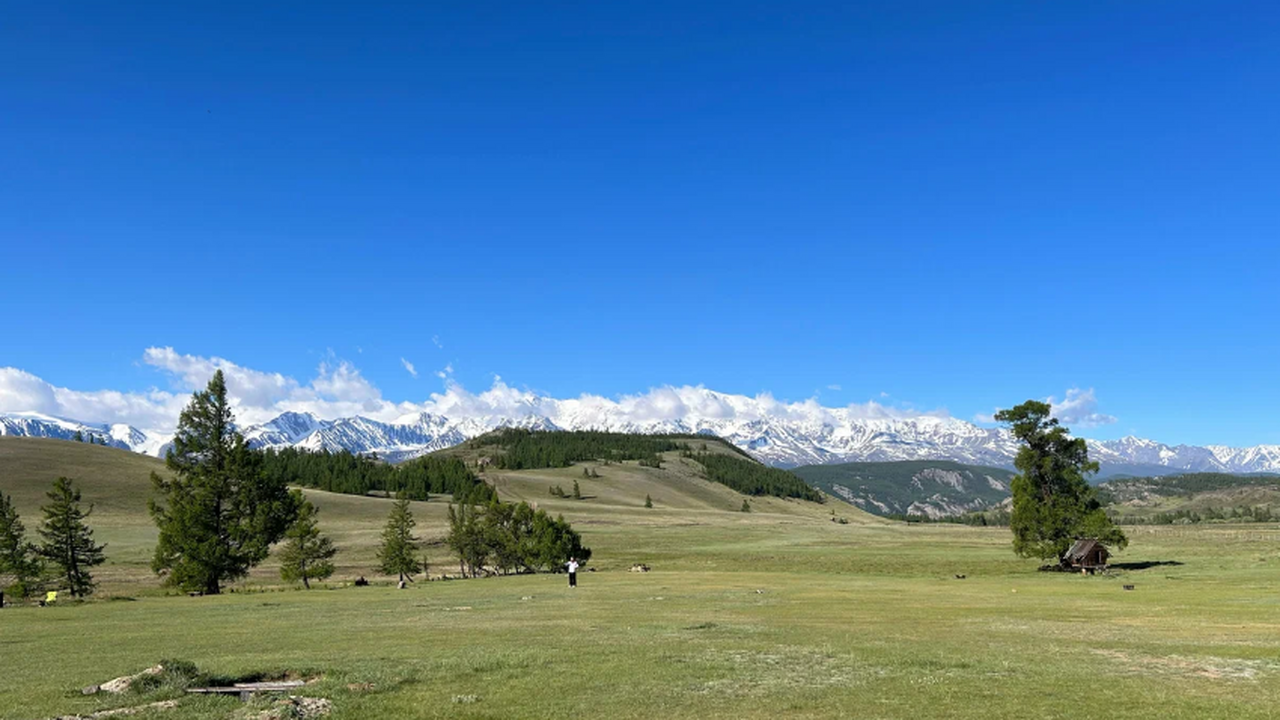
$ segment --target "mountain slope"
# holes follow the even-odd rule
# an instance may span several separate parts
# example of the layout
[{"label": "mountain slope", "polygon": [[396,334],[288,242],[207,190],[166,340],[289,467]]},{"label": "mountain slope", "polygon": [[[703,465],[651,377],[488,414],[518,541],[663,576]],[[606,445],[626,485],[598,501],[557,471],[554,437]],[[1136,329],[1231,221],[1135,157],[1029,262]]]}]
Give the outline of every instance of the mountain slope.
[{"label": "mountain slope", "polygon": [[804,466],[792,471],[811,485],[875,514],[886,515],[898,514],[927,516],[935,519],[993,507],[1009,497],[1009,483],[1014,473],[1003,469],[962,464],[948,461],[906,461],[879,463],[852,463]]},{"label": "mountain slope", "polygon": [[[780,407],[768,399],[724,394],[704,389],[687,389],[681,397],[672,399],[673,407],[640,411],[629,405],[598,407],[575,401],[548,400],[540,405],[521,405],[504,414],[449,416],[430,413],[411,414],[387,422],[358,416],[328,420],[304,413],[285,413],[267,423],[241,428],[254,447],[295,447],[373,453],[393,463],[413,458],[504,427],[646,433],[708,434],[722,437],[762,461],[778,467],[855,462],[883,462],[917,460],[945,460],[972,465],[1010,468],[1018,447],[1005,429],[981,427],[955,418],[921,416],[906,418],[864,416],[860,410],[803,404]],[[1089,440],[1090,455],[1102,465],[1101,476],[1169,474],[1183,472],[1280,472],[1280,444],[1248,447],[1170,445],[1133,437],[1105,441]],[[0,435],[71,438],[76,429],[109,437],[111,445],[161,455],[169,437],[154,437],[127,426],[101,426],[31,414],[0,415]],[[636,421],[650,414],[656,419]]]},{"label": "mountain slope", "polygon": [[72,440],[78,432],[86,443],[93,439],[100,443],[104,442],[107,446],[149,454],[155,454],[158,447],[164,442],[128,425],[116,424],[87,423],[35,413],[0,413],[0,436],[28,437]]},{"label": "mountain slope", "polygon": [[[745,497],[727,486],[704,479],[700,464],[675,452],[666,454],[661,468],[644,467],[633,461],[609,464],[589,463],[595,474],[584,478],[582,467],[511,471],[490,468],[481,475],[505,501],[527,500],[581,528],[587,543],[597,550],[599,563],[624,569],[632,563],[664,556],[650,552],[638,555],[636,537],[645,539],[638,547],[666,547],[669,535],[707,526],[769,528],[769,534],[801,521],[820,528],[830,525],[832,506],[768,496],[750,497],[751,514],[739,512]],[[106,542],[107,563],[93,572],[109,592],[126,591],[131,595],[163,592],[149,566],[158,534],[146,506],[152,495],[151,472],[166,473],[162,460],[115,448],[40,438],[0,437],[0,491],[13,497],[31,540],[52,481],[61,475],[74,478],[92,512],[87,521],[99,542]],[[359,576],[376,577],[376,554],[391,502],[384,498],[306,490],[307,495],[320,509],[320,527],[340,547],[338,580],[349,581]],[[448,496],[411,504],[434,575],[456,567],[456,559],[441,540],[447,531]],[[251,572],[249,583],[272,585],[280,583],[275,556]],[[569,490],[577,479],[584,499],[552,497],[547,490],[554,484]],[[881,522],[853,508],[837,507],[838,514],[856,524]],[[653,508],[644,507],[646,495],[652,498]]]},{"label": "mountain slope", "polygon": [[1099,486],[1100,497],[1107,503],[1109,512],[1131,519],[1153,518],[1161,514],[1194,512],[1202,514],[1263,506],[1280,508],[1280,475],[1253,475],[1247,476],[1216,473],[1193,473],[1184,475],[1126,478],[1107,481]]}]

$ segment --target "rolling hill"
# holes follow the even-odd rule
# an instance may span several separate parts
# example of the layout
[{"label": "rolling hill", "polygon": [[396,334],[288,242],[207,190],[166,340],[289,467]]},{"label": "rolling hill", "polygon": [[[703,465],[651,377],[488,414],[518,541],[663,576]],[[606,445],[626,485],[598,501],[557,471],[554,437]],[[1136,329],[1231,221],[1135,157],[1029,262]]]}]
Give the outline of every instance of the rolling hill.
[{"label": "rolling hill", "polygon": [[984,510],[999,504],[1009,497],[1009,482],[1014,473],[1004,469],[969,465],[947,461],[906,461],[877,463],[847,463],[832,465],[814,465],[797,468],[793,471],[811,485],[870,512],[880,515],[918,515],[937,518]]},{"label": "rolling hill", "polygon": [[[633,460],[605,464],[595,461],[575,463],[567,467],[514,470],[487,467],[480,475],[505,501],[525,500],[569,520],[596,552],[593,564],[626,566],[663,555],[637,551],[636,534],[675,528],[728,526],[765,528],[790,523],[829,523],[834,512],[856,523],[877,522],[854,507],[828,507],[804,500],[767,496],[749,497],[751,513],[741,513],[744,495],[722,484],[706,480],[704,466],[678,452],[661,453],[661,468],[646,467]],[[86,503],[95,507],[88,521],[98,541],[107,543],[107,563],[94,574],[110,591],[134,594],[162,592],[148,565],[158,536],[146,507],[151,494],[150,473],[166,471],[163,461],[121,449],[52,439],[0,437],[0,492],[12,496],[30,536],[34,536],[41,505],[53,480],[64,475],[75,479]],[[383,497],[340,494],[308,489],[304,492],[320,510],[320,525],[340,549],[336,580],[349,580],[361,575],[374,577],[375,551],[391,504]],[[411,504],[435,575],[457,565],[443,544],[449,497]],[[279,585],[278,568],[271,559],[251,573],[249,584]],[[548,489],[555,484],[568,490],[578,480],[583,499],[551,497]],[[482,443],[448,450],[464,457],[490,451]],[[708,439],[708,452],[738,455],[738,451]],[[646,496],[652,499],[653,508],[644,508]],[[595,473],[584,478],[584,468]]]},{"label": "rolling hill", "polygon": [[1111,514],[1133,521],[1156,519],[1174,520],[1178,517],[1230,515],[1244,508],[1280,508],[1280,475],[1236,475],[1216,473],[1193,473],[1180,475],[1113,479],[1099,485],[1100,498],[1106,503]]}]

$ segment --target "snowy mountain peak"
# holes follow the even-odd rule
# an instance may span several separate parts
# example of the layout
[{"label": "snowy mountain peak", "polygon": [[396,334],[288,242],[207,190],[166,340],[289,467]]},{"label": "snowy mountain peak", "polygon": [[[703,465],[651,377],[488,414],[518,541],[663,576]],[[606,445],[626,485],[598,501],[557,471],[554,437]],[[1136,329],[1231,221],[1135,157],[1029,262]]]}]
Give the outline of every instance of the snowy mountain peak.
[{"label": "snowy mountain peak", "polygon": [[252,446],[263,447],[275,447],[297,444],[327,424],[311,413],[286,412],[266,423],[244,429],[243,433],[246,439]]},{"label": "snowy mountain peak", "polygon": [[[499,428],[514,427],[536,430],[597,430],[627,433],[714,434],[757,456],[763,462],[782,467],[862,461],[949,460],[972,465],[1010,467],[1019,447],[1005,429],[982,427],[950,417],[866,417],[846,408],[805,407],[802,411],[771,412],[767,400],[720,394],[703,388],[670,399],[670,407],[587,407],[567,401],[548,414],[521,406],[509,414],[453,418],[433,413],[414,413],[386,422],[360,416],[325,420],[308,413],[286,412],[263,424],[241,429],[252,447],[285,447],[373,454],[393,462],[424,455]],[[1280,471],[1280,445],[1262,445],[1249,448],[1174,446],[1132,436],[1110,441],[1087,440],[1091,457],[1103,466],[1129,472],[1192,471],[1247,473]],[[161,456],[169,438],[146,433],[126,425],[97,425],[30,413],[0,414],[0,434],[71,439],[77,430],[85,437],[103,437],[110,445]]]},{"label": "snowy mountain peak", "polygon": [[88,423],[36,413],[0,413],[0,436],[18,436],[73,440],[78,432],[85,442],[94,439],[113,447],[153,454],[164,441],[126,424],[112,424]]}]

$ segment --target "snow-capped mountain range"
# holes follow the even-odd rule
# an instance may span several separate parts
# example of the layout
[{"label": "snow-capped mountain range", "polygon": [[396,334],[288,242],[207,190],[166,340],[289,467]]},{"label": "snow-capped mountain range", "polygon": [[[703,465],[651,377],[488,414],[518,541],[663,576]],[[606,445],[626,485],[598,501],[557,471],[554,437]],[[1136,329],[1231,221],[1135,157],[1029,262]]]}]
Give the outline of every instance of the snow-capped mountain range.
[{"label": "snow-capped mountain range", "polygon": [[[374,453],[393,463],[445,448],[503,426],[550,430],[590,429],[632,433],[712,433],[750,452],[764,462],[781,467],[863,461],[949,460],[972,465],[1011,467],[1018,446],[1004,429],[984,427],[949,417],[867,418],[841,408],[814,408],[813,412],[791,412],[782,417],[756,412],[687,413],[685,418],[638,421],[621,414],[616,417],[568,406],[554,416],[527,414],[511,417],[495,415],[456,419],[424,412],[385,422],[359,416],[325,420],[308,413],[287,412],[266,423],[245,427],[242,432],[253,446]],[[1129,437],[1108,441],[1089,440],[1090,456],[1103,465],[1103,475],[1124,472],[1151,474],[1190,471],[1243,473],[1280,472],[1280,444],[1249,447],[1167,445],[1150,440]],[[162,456],[170,440],[123,424],[101,425],[30,413],[0,414],[0,435],[71,439],[76,432],[106,440],[111,446]],[[703,391],[716,396],[717,407],[741,410],[735,406],[753,399]]]},{"label": "snow-capped mountain range", "polygon": [[168,438],[149,434],[125,424],[102,424],[81,422],[34,413],[0,413],[0,436],[36,437],[72,440],[78,431],[85,442],[95,441],[110,446],[158,456],[163,454],[163,448],[168,442]]}]

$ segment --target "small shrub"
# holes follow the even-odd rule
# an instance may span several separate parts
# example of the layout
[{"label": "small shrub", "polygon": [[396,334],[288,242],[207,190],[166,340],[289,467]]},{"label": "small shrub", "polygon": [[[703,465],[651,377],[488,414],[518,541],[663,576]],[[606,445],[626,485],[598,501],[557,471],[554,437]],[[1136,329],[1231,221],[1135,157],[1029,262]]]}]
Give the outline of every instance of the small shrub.
[{"label": "small shrub", "polygon": [[169,690],[181,691],[193,686],[203,684],[206,678],[198,669],[194,662],[183,660],[171,660],[167,659],[160,661],[159,665],[163,668],[159,674],[143,676],[134,681],[130,686],[130,691],[143,694]]}]

